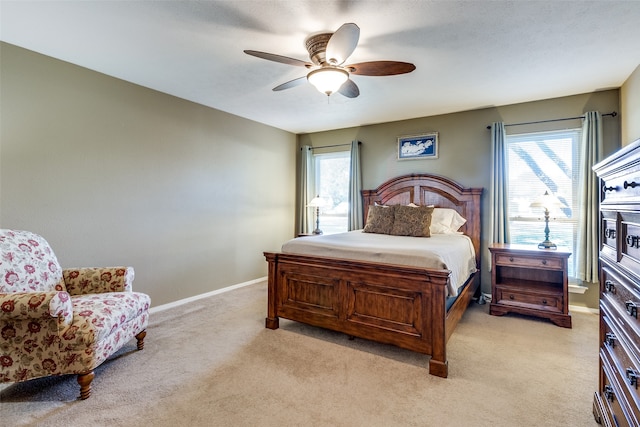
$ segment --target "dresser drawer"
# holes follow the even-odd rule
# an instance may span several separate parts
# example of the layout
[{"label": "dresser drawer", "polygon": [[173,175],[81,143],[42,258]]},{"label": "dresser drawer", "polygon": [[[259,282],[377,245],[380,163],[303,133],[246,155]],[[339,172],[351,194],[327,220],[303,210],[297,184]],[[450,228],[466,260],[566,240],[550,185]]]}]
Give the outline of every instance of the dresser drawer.
[{"label": "dresser drawer", "polygon": [[622,274],[615,269],[603,262],[601,276],[601,313],[609,313],[609,316],[614,319],[627,334],[634,347],[633,350],[636,355],[640,355],[640,294],[635,284]]},{"label": "dresser drawer", "polygon": [[602,199],[601,204],[603,205],[633,201],[640,199],[640,171],[629,169],[606,177],[601,178]]},{"label": "dresser drawer", "polygon": [[528,288],[524,289],[516,286],[496,286],[496,303],[508,306],[514,306],[554,312],[563,312],[563,297],[562,290],[549,287],[541,287],[537,289]]},{"label": "dresser drawer", "polygon": [[618,244],[619,232],[618,227],[619,219],[619,215],[617,211],[612,211],[602,210],[600,215],[601,217],[601,223],[600,227],[601,233],[601,255],[609,258],[614,262],[618,262]]},{"label": "dresser drawer", "polygon": [[495,254],[495,262],[497,265],[530,268],[537,268],[561,270],[563,269],[564,263],[563,259],[549,257],[516,255],[504,254]]},{"label": "dresser drawer", "polygon": [[600,363],[601,369],[600,394],[605,407],[605,411],[613,420],[612,424],[618,426],[638,426],[640,421],[637,411],[637,407],[631,405],[628,396],[628,391],[623,377],[616,367],[607,350],[603,348],[600,352]]},{"label": "dresser drawer", "polygon": [[640,212],[630,212],[622,211],[618,213],[620,217],[619,234],[618,239],[620,246],[619,263],[629,270],[640,276],[638,273],[640,270]]},{"label": "dresser drawer", "polygon": [[602,316],[603,341],[601,344],[603,350],[608,354],[612,368],[619,373],[620,381],[622,387],[622,391],[626,396],[627,401],[631,402],[633,407],[637,407],[640,402],[640,391],[638,388],[640,381],[640,364],[629,340],[629,336],[617,325],[615,320],[606,316]]}]

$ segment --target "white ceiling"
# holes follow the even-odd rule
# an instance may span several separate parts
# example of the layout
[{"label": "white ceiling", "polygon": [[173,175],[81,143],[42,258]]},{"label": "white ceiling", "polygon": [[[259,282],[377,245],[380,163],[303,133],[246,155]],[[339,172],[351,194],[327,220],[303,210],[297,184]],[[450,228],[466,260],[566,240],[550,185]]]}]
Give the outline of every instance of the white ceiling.
[{"label": "white ceiling", "polygon": [[[0,40],[185,99],[292,132],[301,133],[356,126],[503,105],[620,87],[640,63],[640,1],[422,1],[418,0],[352,1],[288,0],[182,1],[0,1]],[[381,60],[413,62],[418,69],[407,75],[377,77],[351,76],[360,88],[360,96],[351,100],[336,93],[328,99],[309,84],[274,93],[271,88],[305,74],[305,69],[248,56],[242,50],[254,49],[308,61],[304,40],[311,33],[334,31],[348,21],[360,26],[360,43],[347,63]]]}]

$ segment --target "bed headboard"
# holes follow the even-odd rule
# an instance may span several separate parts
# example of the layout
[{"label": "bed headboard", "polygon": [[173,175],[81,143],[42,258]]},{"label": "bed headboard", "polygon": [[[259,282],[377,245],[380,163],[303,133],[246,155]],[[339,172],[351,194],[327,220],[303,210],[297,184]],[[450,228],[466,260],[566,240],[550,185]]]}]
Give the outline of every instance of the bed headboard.
[{"label": "bed headboard", "polygon": [[425,174],[412,174],[392,178],[374,190],[362,190],[364,218],[365,224],[368,213],[368,208],[375,203],[382,204],[400,204],[405,205],[412,203],[419,205],[433,205],[437,207],[452,208],[459,212],[467,221],[461,230],[472,239],[476,254],[477,265],[480,269],[480,227],[481,197],[483,188],[466,188],[447,178],[435,175]]}]

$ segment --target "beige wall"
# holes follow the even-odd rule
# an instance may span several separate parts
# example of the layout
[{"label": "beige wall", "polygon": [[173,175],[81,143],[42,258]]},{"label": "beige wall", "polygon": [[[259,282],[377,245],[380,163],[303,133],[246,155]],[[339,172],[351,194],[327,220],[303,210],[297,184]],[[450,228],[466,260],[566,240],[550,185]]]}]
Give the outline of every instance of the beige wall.
[{"label": "beige wall", "polygon": [[[298,143],[318,146],[350,142],[355,139],[361,141],[363,177],[364,189],[373,189],[388,179],[402,174],[427,172],[447,176],[466,186],[483,187],[483,244],[482,287],[484,292],[490,292],[489,258],[487,249],[488,239],[486,232],[489,227],[489,197],[487,191],[490,181],[490,132],[487,128],[492,122],[503,121],[507,124],[579,116],[585,112],[597,110],[605,114],[619,109],[619,90],[609,90],[600,92],[540,101],[395,122],[301,135]],[[411,160],[397,161],[397,136],[415,134],[436,130],[439,134],[439,158],[434,160]],[[605,156],[620,147],[620,126],[618,117],[604,117]],[[517,133],[579,127],[582,120],[570,120],[536,125],[507,127],[507,133]],[[591,289],[583,295],[572,294],[570,299],[572,304],[582,305],[597,308],[598,289]]]},{"label": "beige wall", "polygon": [[640,64],[625,82],[621,88],[621,109],[622,113],[621,122],[622,145],[626,145],[640,138]]},{"label": "beige wall", "polygon": [[49,240],[63,266],[133,265],[137,273],[133,288],[151,295],[154,306],[265,276],[267,267],[261,252],[276,249],[294,234],[295,167],[296,135],[163,94],[4,43],[0,45],[1,128],[0,133],[0,227],[33,230]]}]

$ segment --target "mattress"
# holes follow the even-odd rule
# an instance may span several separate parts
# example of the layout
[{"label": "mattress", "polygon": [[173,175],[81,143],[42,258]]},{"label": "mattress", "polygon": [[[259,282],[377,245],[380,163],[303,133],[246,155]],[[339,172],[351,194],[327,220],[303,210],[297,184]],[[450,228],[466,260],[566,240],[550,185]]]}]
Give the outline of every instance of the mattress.
[{"label": "mattress", "polygon": [[471,240],[468,236],[460,234],[435,234],[430,237],[415,237],[368,233],[364,233],[361,229],[344,233],[295,238],[285,243],[282,247],[282,252],[296,254],[357,260],[441,270],[449,270],[450,276],[448,287],[448,296],[457,296],[459,288],[465,283],[470,275],[476,271],[475,251]]}]

